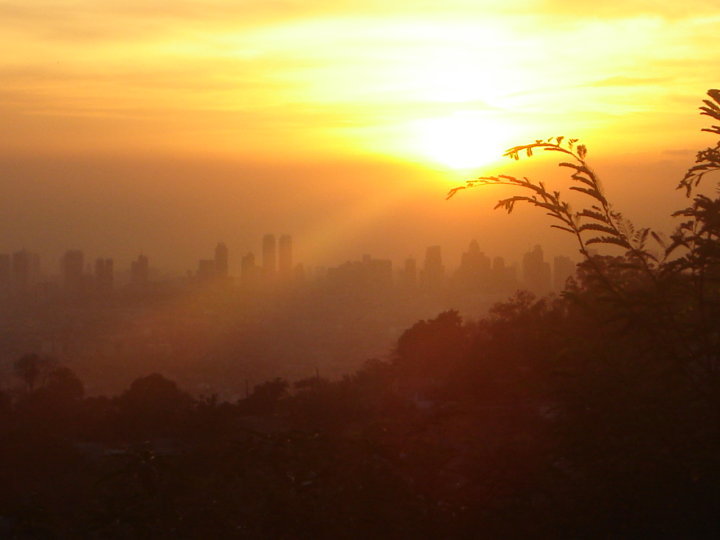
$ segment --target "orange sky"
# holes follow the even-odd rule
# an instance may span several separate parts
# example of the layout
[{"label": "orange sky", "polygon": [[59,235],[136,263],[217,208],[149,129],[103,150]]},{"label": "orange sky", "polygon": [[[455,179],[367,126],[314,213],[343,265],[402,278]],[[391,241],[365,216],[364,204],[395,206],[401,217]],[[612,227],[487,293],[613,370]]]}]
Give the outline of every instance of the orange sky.
[{"label": "orange sky", "polygon": [[[0,0],[0,119],[0,154],[11,159],[111,159],[166,159],[233,160],[262,168],[263,164],[353,162],[352,170],[385,162],[430,168],[427,177],[449,179],[449,184],[488,165],[507,146],[553,135],[580,136],[610,168],[635,154],[651,168],[664,160],[690,162],[695,150],[710,143],[698,130],[705,124],[695,112],[707,88],[720,86],[719,6],[705,0],[666,1],[644,0],[603,1],[517,0],[505,9],[490,1],[362,1]],[[85,197],[115,165],[47,172],[66,183],[78,177],[78,196]],[[408,188],[403,182],[390,193],[381,181],[355,210],[373,216]],[[305,198],[319,197],[344,169],[326,165],[326,179],[303,171]],[[0,237],[6,250],[17,248],[18,242],[40,242],[46,223],[27,223],[33,234],[17,229]],[[80,223],[56,240],[75,245],[90,242]],[[15,164],[13,182],[32,182],[29,168]],[[264,175],[256,173],[253,180],[238,174],[238,186],[246,187]],[[229,218],[207,235],[215,239],[230,223]],[[312,225],[287,224],[316,231],[324,227],[322,218]],[[199,186],[201,181],[178,174],[180,181]],[[222,180],[226,195],[240,193]],[[123,237],[120,224],[111,238]],[[295,206],[285,201],[285,214]]]}]

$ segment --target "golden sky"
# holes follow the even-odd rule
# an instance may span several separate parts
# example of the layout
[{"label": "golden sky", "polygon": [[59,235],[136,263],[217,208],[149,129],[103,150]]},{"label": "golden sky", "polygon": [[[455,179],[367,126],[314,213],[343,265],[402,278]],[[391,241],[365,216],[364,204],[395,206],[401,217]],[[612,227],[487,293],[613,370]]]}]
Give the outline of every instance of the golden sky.
[{"label": "golden sky", "polygon": [[[439,228],[462,244],[487,230],[488,250],[502,248],[496,228],[513,233],[521,250],[546,239],[547,228],[524,229],[522,220],[498,222],[486,197],[481,218],[469,220],[480,208],[474,194],[445,205],[443,196],[447,188],[490,163],[508,146],[557,135],[581,138],[612,175],[606,185],[642,210],[660,208],[681,174],[696,150],[711,143],[698,130],[706,123],[696,112],[707,89],[720,86],[720,3],[706,0],[516,0],[501,8],[496,0],[401,1],[397,0],[0,0],[0,155],[6,207],[0,223],[0,251],[37,246],[84,247],[135,256],[139,249],[177,258],[185,241],[184,262],[221,239],[243,251],[264,231],[285,231],[352,251],[373,247],[378,238],[389,243],[386,252],[421,255],[424,244],[444,242]],[[418,167],[450,182],[426,192],[421,203],[408,197],[408,182],[419,177]],[[631,194],[655,192],[654,185],[637,178],[641,169],[665,180],[657,202]],[[177,165],[179,158],[212,161],[214,165]],[[282,167],[298,162],[310,163],[306,169]],[[183,232],[171,225],[179,220],[189,223]]]},{"label": "golden sky", "polygon": [[506,146],[556,134],[579,136],[603,148],[686,148],[673,135],[679,121],[699,126],[691,114],[707,88],[720,84],[719,8],[705,0],[566,1],[518,0],[503,8],[485,0],[429,2],[420,1],[90,0],[0,0],[0,113],[4,119],[0,143],[7,152],[184,152],[241,156],[295,157],[377,154],[391,158],[469,167],[488,161]]}]

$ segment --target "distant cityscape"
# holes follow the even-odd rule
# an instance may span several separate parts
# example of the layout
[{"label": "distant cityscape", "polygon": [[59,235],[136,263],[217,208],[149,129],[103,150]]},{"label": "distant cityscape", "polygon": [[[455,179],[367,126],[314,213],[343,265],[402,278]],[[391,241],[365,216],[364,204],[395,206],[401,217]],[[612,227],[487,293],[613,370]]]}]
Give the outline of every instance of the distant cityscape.
[{"label": "distant cityscape", "polygon": [[239,272],[233,273],[232,253],[224,242],[217,243],[211,257],[199,259],[196,268],[173,278],[154,270],[150,256],[141,254],[119,272],[113,258],[99,257],[93,261],[77,248],[66,251],[55,268],[43,265],[39,254],[26,250],[0,255],[0,331],[4,337],[0,351],[0,371],[7,371],[17,357],[30,352],[58,358],[81,376],[89,394],[112,394],[138,376],[160,371],[198,394],[217,393],[230,399],[239,379],[255,383],[276,375],[296,380],[319,372],[326,377],[339,377],[358,368],[366,360],[387,355],[402,332],[420,319],[433,318],[443,311],[456,310],[467,319],[481,318],[494,303],[506,300],[518,289],[528,289],[539,295],[560,290],[576,268],[571,258],[560,256],[548,263],[540,246],[535,246],[515,265],[482,252],[477,241],[471,241],[456,267],[449,269],[440,246],[428,246],[421,261],[409,257],[396,269],[391,260],[366,256],[331,267],[309,269],[293,260],[293,237],[268,234],[261,239],[260,258],[246,251],[239,258]]},{"label": "distant cityscape", "polygon": [[217,243],[212,258],[199,259],[196,269],[176,278],[154,278],[149,257],[140,253],[118,280],[114,259],[100,257],[91,262],[82,250],[68,249],[62,257],[56,274],[47,271],[39,254],[23,249],[10,254],[0,254],[0,299],[21,301],[110,299],[124,294],[137,295],[160,290],[171,281],[174,288],[194,288],[205,285],[216,285],[264,294],[293,287],[319,285],[333,291],[352,290],[360,294],[395,289],[428,293],[454,292],[505,295],[521,288],[542,295],[563,290],[566,280],[575,273],[575,264],[568,256],[555,256],[551,265],[545,258],[541,245],[522,255],[519,271],[517,265],[508,265],[503,257],[491,257],[482,252],[476,240],[471,241],[456,268],[449,270],[443,259],[441,246],[428,246],[421,264],[414,258],[407,258],[399,269],[394,269],[391,259],[379,259],[367,254],[354,261],[348,261],[334,267],[317,267],[310,271],[293,260],[293,238],[289,235],[266,234],[262,239],[261,257],[259,261],[252,251],[241,255],[238,276],[230,273],[230,251],[224,242]]}]

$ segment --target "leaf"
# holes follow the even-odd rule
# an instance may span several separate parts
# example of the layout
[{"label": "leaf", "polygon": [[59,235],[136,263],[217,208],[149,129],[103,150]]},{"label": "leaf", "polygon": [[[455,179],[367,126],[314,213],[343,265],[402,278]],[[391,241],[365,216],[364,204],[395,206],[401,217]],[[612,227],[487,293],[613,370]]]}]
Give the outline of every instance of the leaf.
[{"label": "leaf", "polygon": [[589,189],[576,186],[572,186],[568,189],[583,193],[601,202],[605,202],[605,200],[601,193],[595,189]]},{"label": "leaf", "polygon": [[605,215],[597,211],[584,209],[578,213],[578,216],[585,217],[597,220],[605,223],[609,223]]},{"label": "leaf", "polygon": [[454,188],[449,191],[446,197],[446,200],[448,200],[454,196],[458,191],[466,189],[467,186],[461,186]]},{"label": "leaf", "polygon": [[595,231],[602,232],[616,236],[618,235],[618,231],[611,227],[604,225],[593,223],[586,223],[581,225],[578,229],[581,232],[590,230]]},{"label": "leaf", "polygon": [[586,244],[613,244],[618,245],[627,249],[629,249],[632,247],[626,241],[616,237],[611,237],[604,236],[592,238],[586,241]]}]

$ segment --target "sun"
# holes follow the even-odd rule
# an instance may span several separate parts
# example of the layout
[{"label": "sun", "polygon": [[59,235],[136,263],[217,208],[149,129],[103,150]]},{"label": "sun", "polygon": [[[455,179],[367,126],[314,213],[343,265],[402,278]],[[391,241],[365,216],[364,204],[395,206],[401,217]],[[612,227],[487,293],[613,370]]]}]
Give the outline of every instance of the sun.
[{"label": "sun", "polygon": [[421,119],[413,121],[410,125],[412,150],[424,159],[456,169],[464,169],[480,167],[500,160],[512,137],[511,128],[488,114],[469,111],[463,111],[446,116]]}]

